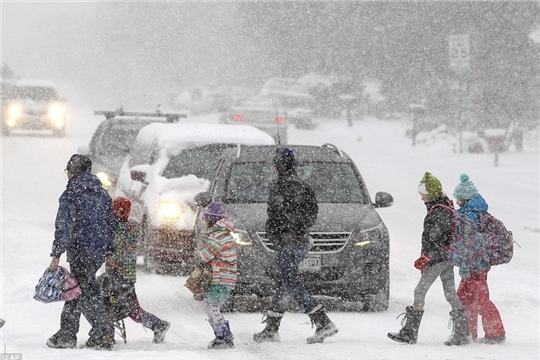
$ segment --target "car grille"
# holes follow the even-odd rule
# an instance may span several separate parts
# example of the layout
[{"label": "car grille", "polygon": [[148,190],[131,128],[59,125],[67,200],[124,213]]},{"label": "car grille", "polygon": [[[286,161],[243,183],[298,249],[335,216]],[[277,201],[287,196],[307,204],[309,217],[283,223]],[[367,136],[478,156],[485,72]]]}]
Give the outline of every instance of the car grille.
[{"label": "car grille", "polygon": [[[312,240],[313,246],[310,248],[309,253],[334,253],[342,250],[350,237],[351,233],[349,232],[310,232],[309,234]],[[267,237],[265,232],[256,232],[257,236],[265,248],[270,251],[274,252],[274,244]]]},{"label": "car grille", "polygon": [[33,116],[43,116],[47,114],[47,110],[29,109],[25,110],[26,114]]}]

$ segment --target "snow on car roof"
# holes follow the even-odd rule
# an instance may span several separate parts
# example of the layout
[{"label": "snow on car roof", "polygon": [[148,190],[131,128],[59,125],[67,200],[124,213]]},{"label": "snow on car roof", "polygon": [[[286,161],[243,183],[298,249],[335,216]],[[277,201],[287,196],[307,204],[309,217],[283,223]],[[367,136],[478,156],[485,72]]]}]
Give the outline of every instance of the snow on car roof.
[{"label": "snow on car roof", "polygon": [[275,145],[274,139],[268,134],[254,127],[247,125],[207,124],[183,123],[174,124],[154,123],[141,128],[137,137],[137,141],[149,144],[157,142],[160,148],[166,149],[170,153],[176,153],[191,145],[198,145],[214,143],[230,143],[246,145]]}]

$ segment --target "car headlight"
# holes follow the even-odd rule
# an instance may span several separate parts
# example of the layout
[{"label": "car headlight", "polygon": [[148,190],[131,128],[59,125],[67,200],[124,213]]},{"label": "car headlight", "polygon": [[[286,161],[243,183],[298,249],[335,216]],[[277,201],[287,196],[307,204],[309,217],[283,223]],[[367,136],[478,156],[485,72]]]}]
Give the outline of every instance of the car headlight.
[{"label": "car headlight", "polygon": [[239,230],[234,230],[236,231],[231,232],[231,234],[238,245],[245,246],[252,246],[253,244],[247,232]]},{"label": "car headlight", "polygon": [[175,219],[179,218],[183,211],[182,207],[177,203],[171,202],[162,202],[160,206],[160,213],[164,218],[171,219]]},{"label": "car headlight", "polygon": [[65,115],[65,111],[63,107],[59,105],[52,105],[49,109],[48,115],[49,113],[49,118],[54,121],[59,121],[63,120]]},{"label": "car headlight", "polygon": [[16,119],[20,117],[22,111],[20,107],[17,105],[11,105],[8,109],[7,113],[8,117],[12,119]]},{"label": "car headlight", "polygon": [[111,186],[112,184],[112,183],[108,175],[104,172],[100,172],[96,173],[96,175],[100,180],[101,181],[104,188],[107,188]]},{"label": "car headlight", "polygon": [[362,247],[370,244],[375,241],[379,240],[381,236],[379,229],[374,229],[366,231],[360,233],[354,244],[354,246],[358,246]]}]

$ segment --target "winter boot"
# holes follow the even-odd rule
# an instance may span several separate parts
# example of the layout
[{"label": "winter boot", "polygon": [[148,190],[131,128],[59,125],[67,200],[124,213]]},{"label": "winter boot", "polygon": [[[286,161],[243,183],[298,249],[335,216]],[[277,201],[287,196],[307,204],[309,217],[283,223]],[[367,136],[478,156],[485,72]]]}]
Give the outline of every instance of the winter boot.
[{"label": "winter boot", "polygon": [[48,339],[46,343],[48,347],[52,348],[61,349],[72,349],[76,347],[77,343],[77,342],[76,338],[72,339],[68,339],[64,337],[57,332],[57,333],[52,336]]},{"label": "winter boot", "polygon": [[0,328],[3,327],[4,323],[5,325],[5,320],[0,318]]},{"label": "winter boot", "polygon": [[417,342],[418,332],[421,321],[424,311],[422,310],[416,310],[411,306],[406,306],[406,313],[402,314],[398,316],[405,315],[401,322],[403,328],[397,333],[388,333],[387,336],[391,339],[398,342],[410,344],[414,344]]},{"label": "winter boot", "polygon": [[470,343],[471,339],[465,309],[459,310],[451,310],[450,315],[451,319],[449,320],[453,323],[451,336],[448,341],[443,343],[448,346],[455,345],[465,345]]},{"label": "winter boot", "polygon": [[502,336],[488,337],[480,338],[475,340],[476,343],[489,344],[501,344],[505,342],[506,340],[506,336],[504,335],[500,335]]},{"label": "winter boot", "polygon": [[234,348],[234,337],[230,330],[229,322],[226,319],[224,322],[216,323],[215,324],[212,320],[208,320],[213,329],[215,335],[215,339],[208,343],[208,349],[223,349]]},{"label": "winter boot", "polygon": [[262,322],[266,324],[265,328],[260,332],[253,335],[254,341],[259,343],[264,342],[280,342],[280,337],[278,332],[280,324],[283,314],[271,311],[268,311],[267,315],[264,317]]},{"label": "winter boot", "polygon": [[166,334],[170,327],[170,323],[166,321],[162,320],[161,320],[155,324],[152,328],[153,332],[154,332],[153,343],[162,343],[164,339]]},{"label": "winter boot", "polygon": [[110,333],[111,332],[107,332],[105,336],[104,336],[100,339],[96,339],[92,337],[89,338],[85,344],[85,347],[92,348],[98,350],[112,350],[114,346],[114,340]]},{"label": "winter boot", "polygon": [[308,315],[312,323],[315,324],[316,328],[315,334],[312,336],[307,338],[307,344],[321,343],[328,337],[335,335],[338,331],[337,327],[328,317],[321,305],[317,305]]}]

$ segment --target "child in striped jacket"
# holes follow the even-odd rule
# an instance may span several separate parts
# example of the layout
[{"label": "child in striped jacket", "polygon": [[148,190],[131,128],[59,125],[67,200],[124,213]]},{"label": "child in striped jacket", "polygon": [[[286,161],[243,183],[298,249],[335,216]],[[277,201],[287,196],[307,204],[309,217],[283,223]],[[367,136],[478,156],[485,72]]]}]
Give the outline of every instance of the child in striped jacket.
[{"label": "child in striped jacket", "polygon": [[220,307],[225,303],[229,295],[234,288],[236,283],[237,260],[236,247],[236,243],[231,233],[235,227],[225,219],[226,215],[226,207],[224,203],[219,202],[215,202],[208,205],[207,209],[204,215],[206,222],[208,233],[207,239],[203,244],[199,254],[201,263],[210,263],[212,267],[212,281],[203,306],[209,322],[215,334],[215,339],[208,344],[208,348],[213,349],[219,349],[234,348],[233,338],[228,321],[224,319],[220,311]]}]

